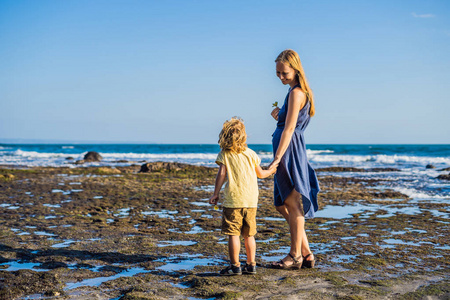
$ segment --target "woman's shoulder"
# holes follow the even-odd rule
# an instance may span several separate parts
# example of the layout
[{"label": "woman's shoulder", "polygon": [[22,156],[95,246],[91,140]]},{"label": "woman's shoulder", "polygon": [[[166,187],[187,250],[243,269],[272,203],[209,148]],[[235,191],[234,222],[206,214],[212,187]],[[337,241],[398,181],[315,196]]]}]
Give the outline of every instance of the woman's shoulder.
[{"label": "woman's shoulder", "polygon": [[291,90],[291,95],[302,98],[306,98],[306,93],[298,86],[296,87],[295,88]]},{"label": "woman's shoulder", "polygon": [[306,104],[307,96],[306,98],[306,93],[299,87],[297,87],[292,90],[289,96],[289,97],[290,102],[291,100],[298,101],[298,102],[302,108]]}]

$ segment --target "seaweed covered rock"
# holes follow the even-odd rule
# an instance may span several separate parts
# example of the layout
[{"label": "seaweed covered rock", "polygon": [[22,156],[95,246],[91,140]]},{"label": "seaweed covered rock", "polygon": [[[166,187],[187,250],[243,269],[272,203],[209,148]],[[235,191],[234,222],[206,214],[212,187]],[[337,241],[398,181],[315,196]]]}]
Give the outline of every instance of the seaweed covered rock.
[{"label": "seaweed covered rock", "polygon": [[427,164],[426,167],[426,169],[435,169],[436,167],[435,166],[431,164]]},{"label": "seaweed covered rock", "polygon": [[450,172],[449,174],[445,174],[441,175],[438,176],[437,179],[444,180],[450,180]]},{"label": "seaweed covered rock", "polygon": [[94,151],[90,151],[85,155],[83,160],[87,162],[98,162],[102,160],[103,158],[100,154]]},{"label": "seaweed covered rock", "polygon": [[0,179],[7,181],[12,180],[16,177],[12,174],[7,173],[7,174],[0,175]]},{"label": "seaweed covered rock", "polygon": [[146,163],[142,165],[141,164],[141,168],[139,172],[143,173],[148,172],[152,172],[165,170],[169,170],[178,171],[184,169],[189,165],[180,163],[172,162],[153,162],[151,163]]}]

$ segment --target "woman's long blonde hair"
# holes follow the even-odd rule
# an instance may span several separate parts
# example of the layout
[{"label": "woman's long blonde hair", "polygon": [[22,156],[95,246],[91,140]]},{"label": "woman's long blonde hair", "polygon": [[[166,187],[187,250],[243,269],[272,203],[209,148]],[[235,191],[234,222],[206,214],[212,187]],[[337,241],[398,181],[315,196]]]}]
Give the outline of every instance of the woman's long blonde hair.
[{"label": "woman's long blonde hair", "polygon": [[224,151],[231,151],[239,154],[244,151],[247,147],[246,143],[247,137],[243,120],[237,117],[233,117],[228,121],[225,122],[221,131],[219,135],[219,139],[218,144],[219,142],[220,148]]},{"label": "woman's long blonde hair", "polygon": [[276,58],[275,62],[280,62],[284,63],[288,65],[296,71],[301,90],[304,92],[307,98],[310,102],[310,106],[309,115],[313,117],[315,113],[314,98],[313,93],[307,81],[300,59],[298,54],[294,50],[288,49],[280,53],[278,57]]}]

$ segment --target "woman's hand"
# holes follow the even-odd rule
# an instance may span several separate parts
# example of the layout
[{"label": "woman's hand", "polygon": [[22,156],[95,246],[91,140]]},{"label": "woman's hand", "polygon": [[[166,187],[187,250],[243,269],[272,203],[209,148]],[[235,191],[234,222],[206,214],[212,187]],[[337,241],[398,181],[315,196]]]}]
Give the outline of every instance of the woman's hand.
[{"label": "woman's hand", "polygon": [[280,109],[279,107],[275,107],[271,113],[271,115],[274,119],[278,121],[278,116]]},{"label": "woman's hand", "polygon": [[268,167],[269,170],[273,168],[275,168],[275,171],[278,166],[280,162],[280,159],[276,159],[272,161]]}]

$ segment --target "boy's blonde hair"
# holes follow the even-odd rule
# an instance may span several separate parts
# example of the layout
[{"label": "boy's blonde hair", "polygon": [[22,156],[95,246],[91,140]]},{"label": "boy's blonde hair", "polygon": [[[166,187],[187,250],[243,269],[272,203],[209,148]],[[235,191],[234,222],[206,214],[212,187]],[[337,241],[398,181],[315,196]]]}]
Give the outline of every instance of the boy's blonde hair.
[{"label": "boy's blonde hair", "polygon": [[310,102],[310,106],[309,115],[312,117],[315,113],[314,96],[312,91],[307,81],[300,59],[298,54],[294,50],[289,49],[282,51],[276,59],[275,62],[281,62],[289,66],[295,70],[297,75],[301,90],[306,94],[307,98]]},{"label": "boy's blonde hair", "polygon": [[221,131],[219,135],[219,139],[218,144],[219,142],[220,148],[224,151],[231,151],[236,153],[240,153],[244,151],[247,147],[246,143],[247,135],[245,131],[245,127],[242,119],[238,117],[234,117],[229,120],[225,122]]}]

